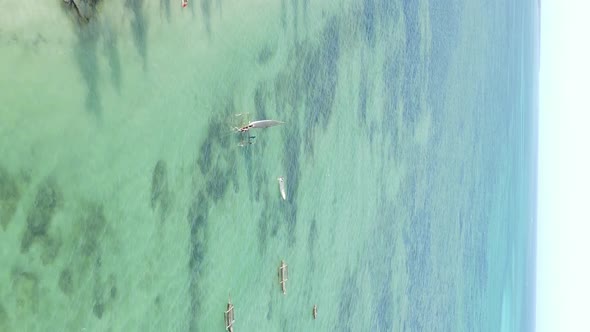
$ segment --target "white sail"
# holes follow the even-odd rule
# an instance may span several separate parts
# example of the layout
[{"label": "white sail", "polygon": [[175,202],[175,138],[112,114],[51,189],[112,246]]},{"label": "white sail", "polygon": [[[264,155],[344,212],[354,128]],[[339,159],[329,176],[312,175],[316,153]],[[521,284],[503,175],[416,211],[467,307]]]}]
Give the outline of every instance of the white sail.
[{"label": "white sail", "polygon": [[249,123],[249,127],[252,128],[266,128],[278,125],[284,124],[284,122],[276,120],[260,120],[256,121],[253,121]]}]

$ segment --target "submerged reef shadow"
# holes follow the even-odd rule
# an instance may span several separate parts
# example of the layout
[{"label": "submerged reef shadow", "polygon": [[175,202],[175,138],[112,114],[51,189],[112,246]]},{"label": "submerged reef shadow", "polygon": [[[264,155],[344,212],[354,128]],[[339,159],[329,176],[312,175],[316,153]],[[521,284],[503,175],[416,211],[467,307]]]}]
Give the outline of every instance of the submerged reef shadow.
[{"label": "submerged reef shadow", "polygon": [[114,254],[112,245],[114,240],[112,229],[110,229],[103,204],[92,201],[78,201],[76,216],[71,220],[73,226],[69,246],[79,254],[69,259],[67,263],[62,266],[56,284],[57,289],[71,301],[79,298],[78,294],[84,294],[87,299],[81,304],[98,319],[102,319],[106,313],[111,312],[117,295],[117,282],[115,274],[107,270],[107,265],[103,264],[103,260],[111,260]]},{"label": "submerged reef shadow", "polygon": [[18,184],[14,176],[7,171],[4,167],[0,165],[0,224],[3,230],[6,230],[9,223],[15,214],[20,200],[21,194]]},{"label": "submerged reef shadow", "polygon": [[360,21],[362,29],[362,37],[365,42],[370,48],[374,48],[376,43],[376,33],[375,29],[376,21],[376,13],[380,9],[376,9],[376,0],[363,0],[363,4],[362,13],[360,16]]},{"label": "submerged reef shadow", "polygon": [[99,34],[97,33],[99,26],[94,20],[89,23],[80,27],[77,31],[77,45],[75,49],[74,54],[83,78],[87,86],[88,91],[87,92],[85,105],[87,110],[91,113],[97,116],[101,116],[102,108],[98,83],[99,76],[98,67],[97,46],[99,38]]},{"label": "submerged reef shadow", "polygon": [[188,262],[189,278],[190,311],[192,314],[189,323],[189,330],[193,331],[197,330],[198,322],[198,317],[200,310],[202,290],[199,281],[202,271],[202,263],[205,257],[206,241],[206,229],[209,206],[208,200],[202,190],[193,198],[190,204],[187,216],[187,220],[190,230],[189,258]]},{"label": "submerged reef shadow", "polygon": [[91,21],[93,21],[98,12],[96,7],[101,4],[103,0],[63,0],[61,3],[62,8],[71,16],[76,19],[77,24],[82,25],[89,23]]},{"label": "submerged reef shadow", "polygon": [[39,289],[39,278],[35,273],[18,269],[14,269],[11,273],[11,290],[18,305],[14,308],[17,320],[21,319],[25,320],[29,317],[36,315],[39,311],[40,294]]},{"label": "submerged reef shadow", "polygon": [[209,38],[211,38],[211,33],[212,35],[211,28],[211,0],[200,0],[200,7],[205,27],[207,33]]},{"label": "submerged reef shadow", "polygon": [[134,39],[134,43],[137,50],[143,61],[143,66],[144,70],[147,70],[147,35],[148,23],[146,15],[143,8],[144,0],[126,0],[125,7],[131,11],[132,15],[130,24]]},{"label": "submerged reef shadow", "polygon": [[[97,7],[103,2],[100,0],[65,0],[60,4],[65,14],[74,20],[73,25],[74,30],[77,37],[77,42],[74,48],[74,55],[84,81],[88,89],[86,97],[85,106],[86,110],[95,115],[99,116],[102,110],[100,95],[98,87],[98,81],[99,75],[98,70],[97,45],[100,35],[100,23],[97,17],[99,12]],[[110,58],[110,63],[111,67],[115,67],[118,56],[111,51]]]},{"label": "submerged reef shadow", "polygon": [[[200,0],[200,8],[203,19],[203,23],[207,34],[210,40],[212,36],[212,31],[211,20],[212,12],[213,0]],[[223,12],[223,0],[217,0],[214,5],[217,7],[220,18]]]},{"label": "submerged reef shadow", "polygon": [[404,52],[404,76],[402,84],[402,93],[404,105],[404,109],[402,115],[404,125],[413,131],[420,114],[422,113],[420,97],[427,73],[424,69],[423,61],[420,60],[420,47],[422,40],[422,36],[420,28],[420,11],[418,2],[408,1],[404,1],[403,6],[403,12],[405,17],[406,27],[406,40]]},{"label": "submerged reef shadow", "polygon": [[357,285],[358,283],[358,278],[357,273],[350,272],[348,267],[345,272],[346,276],[341,286],[340,293],[340,299],[338,313],[338,317],[341,317],[337,324],[336,330],[341,331],[352,331],[351,326],[355,325],[350,323],[353,322],[355,318],[354,318],[357,307],[357,300],[361,294]]},{"label": "submerged reef shadow", "polygon": [[110,25],[105,25],[104,30],[103,41],[108,62],[111,72],[111,81],[116,90],[120,95],[121,91],[121,62],[118,47],[118,37],[112,26]]},{"label": "submerged reef shadow", "polygon": [[[100,60],[98,56],[99,49],[98,43],[103,41],[103,50],[110,69],[110,80],[119,95],[121,91],[122,66],[118,46],[118,36],[109,17],[99,18],[100,12],[98,6],[103,2],[99,0],[66,0],[62,6],[67,15],[75,19],[73,26],[77,39],[74,49],[74,55],[83,79],[86,84],[87,90],[85,105],[86,110],[98,117],[102,112],[101,95],[99,89],[100,74],[99,69]],[[142,42],[145,40],[145,31],[135,28],[134,22],[139,21],[141,26],[144,22],[135,15],[132,18],[132,27],[137,44],[140,48],[140,53],[144,59],[144,67],[147,49]]]},{"label": "submerged reef shadow", "polygon": [[233,105],[233,100],[224,100],[218,108],[222,111],[210,118],[205,139],[199,148],[192,174],[192,192],[196,193],[189,204],[186,218],[190,230],[188,262],[190,307],[192,315],[189,321],[189,331],[198,330],[201,301],[204,290],[201,286],[199,281],[203,268],[202,264],[205,258],[208,238],[207,229],[209,209],[225,197],[231,181],[236,187],[238,182],[236,167],[236,147],[232,148],[231,144],[233,136],[227,135],[227,131],[224,125],[227,119],[235,113],[235,109]]},{"label": "submerged reef shadow", "polygon": [[66,267],[61,270],[58,281],[58,287],[62,293],[68,296],[70,296],[73,292],[75,288],[74,281],[73,273],[69,267]]},{"label": "submerged reef shadow", "polygon": [[5,308],[1,302],[0,305],[0,331],[12,331],[10,324],[10,318]]},{"label": "submerged reef shadow", "polygon": [[317,48],[309,48],[305,53],[303,58],[301,83],[305,94],[305,130],[304,134],[306,151],[313,154],[312,143],[314,133],[316,126],[321,125],[322,128],[326,128],[333,110],[335,99],[338,80],[338,63],[340,52],[340,28],[338,19],[332,16],[327,22],[321,33],[320,44]]},{"label": "submerged reef shadow", "polygon": [[171,9],[170,4],[172,0],[160,0],[160,16],[162,16],[162,13],[163,11],[167,21],[168,22],[172,21],[171,20]]},{"label": "submerged reef shadow", "polygon": [[289,230],[290,244],[294,244],[295,238],[295,234],[294,230],[297,222],[297,195],[299,184],[299,179],[301,171],[300,166],[300,134],[298,128],[299,127],[291,126],[287,129],[287,134],[284,143],[284,148],[283,167],[286,171],[286,181],[288,181],[288,185],[286,187],[286,195],[288,199],[285,203],[285,207],[281,209]]},{"label": "submerged reef shadow", "polygon": [[34,201],[28,211],[26,221],[26,227],[21,240],[21,253],[27,253],[34,242],[39,239],[43,243],[49,242],[48,235],[48,231],[55,213],[57,209],[63,205],[63,194],[53,178],[48,177],[38,185]]},{"label": "submerged reef shadow", "polygon": [[308,238],[308,246],[309,254],[310,270],[313,271],[315,270],[315,253],[317,249],[318,240],[319,236],[317,228],[317,219],[314,217],[310,222]]},{"label": "submerged reef shadow", "polygon": [[157,161],[152,174],[151,195],[150,206],[152,210],[160,212],[159,213],[161,221],[164,221],[168,213],[171,198],[170,193],[168,181],[167,163],[161,159]]}]

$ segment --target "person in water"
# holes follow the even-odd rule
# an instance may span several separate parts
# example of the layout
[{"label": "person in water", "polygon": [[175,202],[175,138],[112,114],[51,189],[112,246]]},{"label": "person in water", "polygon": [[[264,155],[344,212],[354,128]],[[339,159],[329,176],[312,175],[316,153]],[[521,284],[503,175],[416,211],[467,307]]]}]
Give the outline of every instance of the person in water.
[{"label": "person in water", "polygon": [[188,3],[188,0],[182,0],[181,5],[182,5],[182,9],[183,8],[187,7]]},{"label": "person in water", "polygon": [[246,140],[242,140],[238,145],[243,147],[247,145],[251,145],[255,143],[254,138],[255,140],[256,136],[248,136],[247,142]]}]

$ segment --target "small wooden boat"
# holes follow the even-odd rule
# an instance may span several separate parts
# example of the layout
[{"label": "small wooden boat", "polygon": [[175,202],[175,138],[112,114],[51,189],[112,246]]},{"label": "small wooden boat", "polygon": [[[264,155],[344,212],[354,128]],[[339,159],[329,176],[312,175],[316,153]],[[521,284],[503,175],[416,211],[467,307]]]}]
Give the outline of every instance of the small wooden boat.
[{"label": "small wooden boat", "polygon": [[284,261],[285,260],[281,260],[281,264],[280,264],[278,272],[279,280],[283,294],[286,294],[286,282],[288,279],[288,268]]},{"label": "small wooden boat", "polygon": [[227,306],[227,310],[224,313],[224,319],[226,327],[226,331],[233,332],[233,325],[235,321],[234,312],[234,307],[232,303],[231,302],[231,297],[229,297]]},{"label": "small wooden boat", "polygon": [[318,305],[314,304],[312,312],[313,318],[316,319],[317,317],[317,306]]}]

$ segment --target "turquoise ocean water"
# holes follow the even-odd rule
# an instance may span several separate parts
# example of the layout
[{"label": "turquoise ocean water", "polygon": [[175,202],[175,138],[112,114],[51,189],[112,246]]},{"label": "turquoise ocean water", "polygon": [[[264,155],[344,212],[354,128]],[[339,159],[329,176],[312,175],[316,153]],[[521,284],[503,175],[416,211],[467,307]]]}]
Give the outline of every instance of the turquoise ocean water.
[{"label": "turquoise ocean water", "polygon": [[[235,331],[529,331],[534,329],[536,128],[538,45],[538,9],[535,1],[257,0],[192,0],[184,10],[179,1],[76,1],[80,13],[91,19],[80,19],[73,5],[57,0],[40,3],[0,0],[0,331],[224,331],[223,315],[229,295],[235,307]],[[252,131],[254,145],[238,146],[243,137],[230,130],[248,119],[236,113],[248,113],[251,120],[268,118],[284,121],[285,125]],[[281,291],[276,272],[282,258],[290,267],[285,296]],[[281,200],[277,178],[285,177],[287,200]],[[312,305],[317,304],[318,318],[312,319]]]}]

